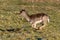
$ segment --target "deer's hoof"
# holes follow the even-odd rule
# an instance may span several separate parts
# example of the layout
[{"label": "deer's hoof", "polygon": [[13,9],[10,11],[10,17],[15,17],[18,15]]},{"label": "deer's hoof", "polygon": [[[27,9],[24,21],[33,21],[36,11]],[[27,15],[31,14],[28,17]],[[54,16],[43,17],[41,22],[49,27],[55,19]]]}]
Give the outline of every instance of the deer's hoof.
[{"label": "deer's hoof", "polygon": [[44,28],[40,27],[37,29],[41,30]]}]

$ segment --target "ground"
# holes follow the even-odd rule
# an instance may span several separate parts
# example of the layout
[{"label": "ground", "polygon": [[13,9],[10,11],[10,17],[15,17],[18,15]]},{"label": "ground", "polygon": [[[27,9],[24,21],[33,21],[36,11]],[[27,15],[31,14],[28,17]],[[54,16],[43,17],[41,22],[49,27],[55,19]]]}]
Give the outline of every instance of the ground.
[{"label": "ground", "polygon": [[[0,0],[0,40],[60,40],[60,0]],[[19,13],[21,9],[26,9],[29,15],[35,14],[38,13],[45,13],[50,16],[50,23],[42,30],[36,30],[30,26],[32,25],[28,24],[30,23],[28,22],[22,17],[17,13]]]}]

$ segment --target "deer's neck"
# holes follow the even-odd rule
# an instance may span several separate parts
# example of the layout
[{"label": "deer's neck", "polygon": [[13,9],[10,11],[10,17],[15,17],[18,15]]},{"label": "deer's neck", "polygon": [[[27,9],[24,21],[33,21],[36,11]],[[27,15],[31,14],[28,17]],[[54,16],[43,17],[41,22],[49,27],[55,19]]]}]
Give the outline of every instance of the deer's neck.
[{"label": "deer's neck", "polygon": [[22,16],[28,21],[30,21],[30,18],[28,14],[26,13],[22,14]]}]

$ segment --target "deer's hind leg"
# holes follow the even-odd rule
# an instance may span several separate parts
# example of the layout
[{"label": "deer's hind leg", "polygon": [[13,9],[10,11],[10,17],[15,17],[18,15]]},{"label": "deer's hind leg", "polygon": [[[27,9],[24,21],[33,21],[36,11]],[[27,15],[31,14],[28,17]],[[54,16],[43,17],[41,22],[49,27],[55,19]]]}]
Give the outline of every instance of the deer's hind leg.
[{"label": "deer's hind leg", "polygon": [[46,28],[46,26],[48,22],[48,18],[49,20],[48,16],[44,16],[42,20],[44,21],[42,23],[44,24],[40,27],[39,28],[41,31],[45,26]]},{"label": "deer's hind leg", "polygon": [[42,30],[45,26],[46,28],[47,22],[47,20],[45,20],[42,22],[42,26],[38,28],[38,29]]}]

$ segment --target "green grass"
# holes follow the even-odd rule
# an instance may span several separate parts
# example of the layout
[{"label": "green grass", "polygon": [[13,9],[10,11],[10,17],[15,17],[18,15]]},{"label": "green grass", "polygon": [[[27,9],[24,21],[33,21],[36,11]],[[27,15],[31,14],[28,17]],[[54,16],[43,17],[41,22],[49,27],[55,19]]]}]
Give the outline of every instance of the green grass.
[{"label": "green grass", "polygon": [[[0,40],[39,40],[36,38],[40,38],[44,40],[60,40],[60,1],[54,0],[56,1],[51,0],[53,1],[47,0],[40,2],[35,2],[31,3],[33,2],[28,2],[21,0],[0,0]],[[30,25],[24,18],[17,14],[18,12],[19,14],[19,11],[23,8],[24,8],[23,6],[25,6],[25,8],[26,9],[29,15],[36,14],[34,13],[40,12],[41,13],[42,12],[48,14],[50,17],[50,23],[42,30],[36,30],[30,26]],[[7,29],[16,29],[14,31],[10,32],[11,31],[6,31],[6,28]],[[35,7],[33,9],[32,6],[33,4]],[[19,29],[20,30],[17,29],[18,27]],[[5,31],[3,31],[4,29]],[[37,6],[38,7],[36,7],[36,6]]]}]

